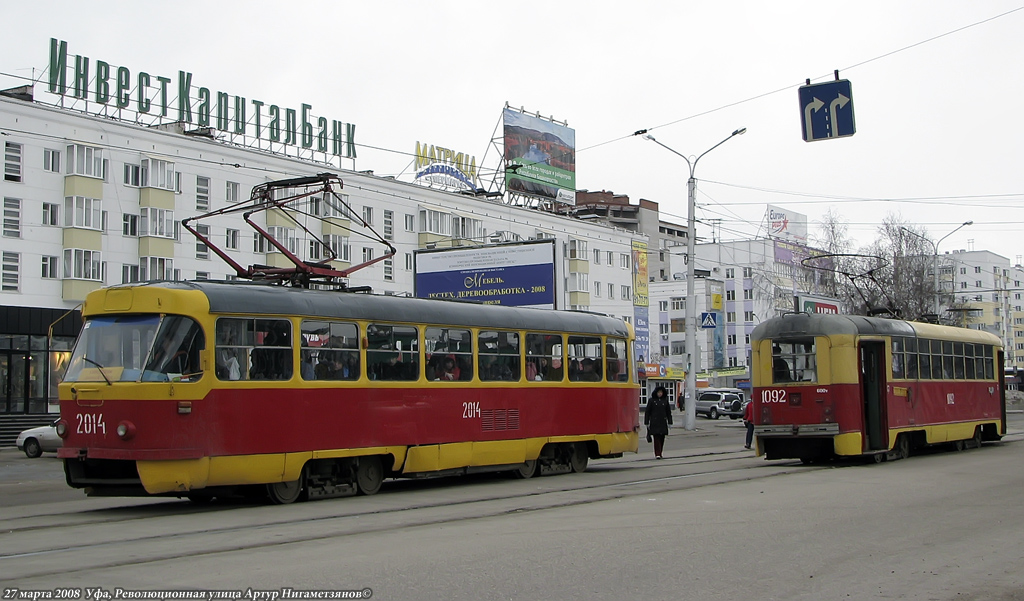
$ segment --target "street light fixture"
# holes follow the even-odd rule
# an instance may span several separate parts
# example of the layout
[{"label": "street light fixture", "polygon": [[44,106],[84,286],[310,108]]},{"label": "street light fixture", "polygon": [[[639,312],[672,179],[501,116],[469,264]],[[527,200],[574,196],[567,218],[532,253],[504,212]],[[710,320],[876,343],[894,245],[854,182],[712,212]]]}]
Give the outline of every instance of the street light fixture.
[{"label": "street light fixture", "polygon": [[695,199],[696,181],[694,175],[696,164],[702,157],[735,136],[745,134],[746,127],[736,130],[729,136],[707,150],[693,160],[660,142],[645,131],[643,137],[661,146],[685,160],[689,168],[687,220],[687,291],[685,321],[686,374],[685,379],[685,413],[684,426],[686,430],[695,430],[696,375],[694,370],[696,351],[695,238]]},{"label": "street light fixture", "polygon": [[938,258],[938,247],[941,242],[963,227],[969,226],[973,224],[973,220],[965,222],[935,242],[901,225],[900,230],[929,242],[933,247],[933,266],[934,288],[935,299],[934,302],[934,310],[937,320],[939,319],[940,309],[940,296],[939,281]]}]

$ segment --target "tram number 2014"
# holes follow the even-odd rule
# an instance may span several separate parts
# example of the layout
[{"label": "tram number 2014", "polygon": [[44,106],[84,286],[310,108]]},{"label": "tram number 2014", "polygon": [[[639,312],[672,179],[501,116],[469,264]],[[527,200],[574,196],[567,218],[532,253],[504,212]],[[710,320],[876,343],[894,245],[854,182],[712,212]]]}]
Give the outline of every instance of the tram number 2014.
[{"label": "tram number 2014", "polygon": [[96,414],[87,413],[75,415],[77,424],[76,431],[77,434],[106,434],[106,427],[103,418],[103,414]]},{"label": "tram number 2014", "polygon": [[468,419],[479,418],[481,415],[480,405],[479,402],[463,402],[463,418]]},{"label": "tram number 2014", "polygon": [[787,403],[787,391],[782,389],[767,389],[761,391],[761,403]]}]

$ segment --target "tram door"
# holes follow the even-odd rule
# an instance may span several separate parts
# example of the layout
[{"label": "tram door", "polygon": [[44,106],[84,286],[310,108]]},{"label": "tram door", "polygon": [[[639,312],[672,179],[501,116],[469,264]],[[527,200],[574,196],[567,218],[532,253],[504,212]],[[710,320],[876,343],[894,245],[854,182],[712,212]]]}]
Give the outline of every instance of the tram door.
[{"label": "tram door", "polygon": [[888,448],[885,405],[885,381],[884,342],[878,341],[865,341],[860,343],[861,383],[863,404],[864,430],[866,436],[867,450],[883,450]]}]

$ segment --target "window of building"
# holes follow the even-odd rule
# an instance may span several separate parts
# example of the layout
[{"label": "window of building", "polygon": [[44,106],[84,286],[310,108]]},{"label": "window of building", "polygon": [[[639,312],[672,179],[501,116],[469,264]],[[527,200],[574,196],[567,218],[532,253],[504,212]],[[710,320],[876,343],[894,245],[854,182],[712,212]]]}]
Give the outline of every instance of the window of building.
[{"label": "window of building", "polygon": [[67,158],[66,174],[86,176],[101,179],[105,179],[105,163],[102,149],[94,147],[79,144],[75,144],[66,146]]},{"label": "window of building", "polygon": [[139,235],[172,239],[175,237],[175,224],[173,211],[169,210],[152,207],[144,207],[140,209],[139,230]]},{"label": "window of building", "polygon": [[631,255],[627,253],[620,253],[620,260],[619,264],[621,268],[630,269]]},{"label": "window of building", "polygon": [[967,272],[967,271],[966,267],[960,267],[960,271],[959,269],[961,275],[965,275]]},{"label": "window of building", "polygon": [[602,285],[599,281],[595,281],[594,286],[594,294],[595,298],[601,298],[602,294]]},{"label": "window of building", "polygon": [[[685,341],[677,341],[671,343],[671,354],[678,356],[685,354]],[[667,348],[666,346],[662,348]]]},{"label": "window of building", "polygon": [[567,290],[571,292],[585,292],[589,291],[589,281],[587,273],[572,272],[567,275],[566,282]]},{"label": "window of building", "polygon": [[59,217],[59,205],[55,203],[48,203],[44,202],[42,205],[42,216],[43,214],[42,225],[57,226],[60,224]]},{"label": "window of building", "polygon": [[730,267],[725,269],[725,275],[726,279],[734,279],[735,277],[735,268]]},{"label": "window of building", "polygon": [[672,311],[680,311],[685,310],[685,298],[679,297],[675,297],[671,299]]},{"label": "window of building", "polygon": [[[196,259],[209,259],[209,247],[197,237],[196,240]],[[196,224],[196,232],[200,235],[209,240],[210,232],[210,226],[203,224]]]},{"label": "window of building", "polygon": [[348,194],[336,194],[334,195],[326,195],[324,201],[323,216],[327,218],[350,219],[349,198]]},{"label": "window of building", "polygon": [[975,266],[974,269],[974,273],[981,273],[982,271],[982,270],[981,266]]},{"label": "window of building", "polygon": [[482,239],[484,236],[484,229],[482,221],[475,219],[453,215],[452,218],[452,235],[454,238],[471,239]]},{"label": "window of building", "polygon": [[387,240],[394,240],[394,213],[390,210],[383,210],[383,238]]},{"label": "window of building", "polygon": [[659,326],[659,333],[663,335],[666,335],[670,333],[670,327],[671,327],[669,323],[660,323]]},{"label": "window of building", "polygon": [[122,235],[126,237],[138,237],[139,233],[139,217],[140,216],[126,213],[123,216],[122,231]]},{"label": "window of building", "polygon": [[124,185],[134,187],[141,187],[142,176],[141,175],[141,166],[125,163],[123,171],[123,181]]},{"label": "window of building", "polygon": [[662,345],[664,346],[660,346],[660,353],[662,357],[666,357],[669,356],[670,351],[670,347],[667,345]]},{"label": "window of building", "polygon": [[394,275],[393,258],[389,258],[382,261],[383,265],[383,277],[385,281],[394,282]]},{"label": "window of building", "polygon": [[415,232],[415,216],[411,214],[405,214],[405,230],[408,232]]},{"label": "window of building", "polygon": [[753,268],[751,267],[743,267],[743,278],[748,279],[753,277]]},{"label": "window of building", "polygon": [[4,163],[4,180],[12,182],[22,182],[22,145],[17,143],[9,142],[5,142]]},{"label": "window of building", "polygon": [[606,264],[610,266],[614,265],[614,251],[607,251],[607,259]]},{"label": "window of building", "polygon": [[101,252],[97,251],[80,249],[64,249],[64,279],[74,279],[98,281],[103,281],[102,265],[103,267]]},{"label": "window of building", "polygon": [[737,341],[737,336],[734,334],[729,334],[731,335],[727,335],[727,344],[730,345],[735,345]]},{"label": "window of building", "polygon": [[124,284],[135,283],[140,281],[139,275],[140,271],[140,265],[132,265],[124,264],[122,267],[122,276],[121,283]]},{"label": "window of building", "polygon": [[960,283],[960,287],[965,290],[968,286],[968,282],[966,281],[961,281]]},{"label": "window of building", "polygon": [[362,209],[362,218],[364,222],[368,225],[373,225],[373,207],[369,206],[364,206]]},{"label": "window of building", "polygon": [[414,268],[414,257],[413,253],[405,253],[405,267],[406,271],[412,271]]},{"label": "window of building", "polygon": [[744,314],[744,321],[746,322],[750,322],[754,321],[754,312],[752,311],[745,311]]},{"label": "window of building", "polygon": [[21,221],[21,199],[4,198],[3,221],[3,237],[16,238],[21,238],[21,233],[20,225]]},{"label": "window of building", "polygon": [[141,257],[139,274],[141,281],[168,280],[176,280],[175,271],[173,267],[173,259],[160,257]]},{"label": "window of building", "polygon": [[751,289],[744,289],[743,294],[744,301],[745,300],[753,300],[753,290]]},{"label": "window of building", "polygon": [[61,155],[59,150],[48,149],[44,149],[44,163],[43,167],[45,171],[56,173],[60,173],[60,159]]},{"label": "window of building", "polygon": [[452,216],[450,213],[428,209],[420,209],[419,213],[420,217],[420,232],[447,236],[451,236],[451,220]]},{"label": "window of building", "polygon": [[227,249],[234,250],[238,250],[239,246],[239,230],[235,229],[228,228],[226,231],[225,245]]},{"label": "window of building", "polygon": [[59,272],[59,257],[55,256],[43,256],[41,263],[41,277],[45,279],[57,279],[60,277]]},{"label": "window of building", "polygon": [[373,260],[374,252],[372,248],[364,247],[362,249],[362,262],[368,262]]},{"label": "window of building", "polygon": [[631,287],[623,285],[621,288],[621,300],[632,300],[631,291]]},{"label": "window of building", "polygon": [[346,262],[351,262],[351,250],[348,237],[334,234],[324,236],[324,242],[327,247],[331,249],[335,256],[335,260]]},{"label": "window of building", "polygon": [[726,321],[730,323],[732,323],[736,321],[736,312],[727,312],[726,315]]},{"label": "window of building", "polygon": [[[296,229],[283,226],[268,226],[267,231],[270,237],[293,254],[297,252],[297,248]],[[271,245],[266,252],[275,253],[280,252],[276,246]]]},{"label": "window of building", "polygon": [[600,265],[601,263],[601,251],[597,248],[593,249],[593,261],[595,265]]},{"label": "window of building", "polygon": [[579,260],[588,260],[588,252],[587,241],[573,238],[570,238],[568,242],[568,258]]},{"label": "window of building", "polygon": [[982,281],[978,280],[976,281],[975,282],[975,286],[976,288],[980,288],[982,285]]},{"label": "window of building", "polygon": [[201,271],[197,271],[196,274],[195,279],[198,280],[209,280],[210,278],[210,274],[209,272]]},{"label": "window of building", "polygon": [[666,301],[659,301],[659,311],[663,312],[667,312],[669,308],[669,301],[665,300]]},{"label": "window of building", "polygon": [[735,290],[727,290],[726,293],[726,300],[729,301],[735,301]]},{"label": "window of building", "polygon": [[208,211],[210,207],[210,178],[201,176],[197,176],[196,181],[196,210]]},{"label": "window of building", "polygon": [[749,346],[750,344],[750,336],[749,334],[745,334],[744,339],[745,344]]},{"label": "window of building", "polygon": [[227,181],[225,190],[226,192],[226,201],[229,203],[234,203],[239,201],[240,184],[236,182]]},{"label": "window of building", "polygon": [[607,291],[608,292],[607,297],[609,300],[614,299],[615,296],[614,291],[614,283],[610,283],[606,286],[608,286]]},{"label": "window of building", "polygon": [[93,199],[80,196],[66,197],[64,210],[65,214],[65,227],[71,227],[100,230],[102,226],[102,202],[98,199]]},{"label": "window of building", "polygon": [[11,252],[2,252],[2,277],[0,277],[0,288],[4,291],[18,291],[20,286],[20,254]]}]

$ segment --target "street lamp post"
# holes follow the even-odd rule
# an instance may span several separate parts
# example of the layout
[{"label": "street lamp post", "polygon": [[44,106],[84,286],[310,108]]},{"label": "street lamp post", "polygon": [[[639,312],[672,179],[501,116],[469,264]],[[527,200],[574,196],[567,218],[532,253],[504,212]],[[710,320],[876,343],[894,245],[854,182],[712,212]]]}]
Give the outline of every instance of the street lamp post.
[{"label": "street lamp post", "polygon": [[933,247],[933,267],[934,289],[935,298],[934,303],[934,310],[937,321],[939,319],[940,309],[939,269],[938,268],[938,247],[941,242],[963,227],[973,225],[973,220],[965,222],[935,242],[919,234],[901,226],[900,230],[929,242]]},{"label": "street lamp post", "polygon": [[685,321],[686,374],[685,379],[685,414],[684,427],[688,430],[695,430],[696,375],[694,369],[696,353],[696,304],[695,281],[695,198],[696,182],[694,175],[696,164],[702,157],[735,136],[745,134],[746,127],[735,130],[732,134],[691,161],[688,157],[667,146],[648,134],[642,136],[684,159],[689,167],[687,219],[687,291]]}]

